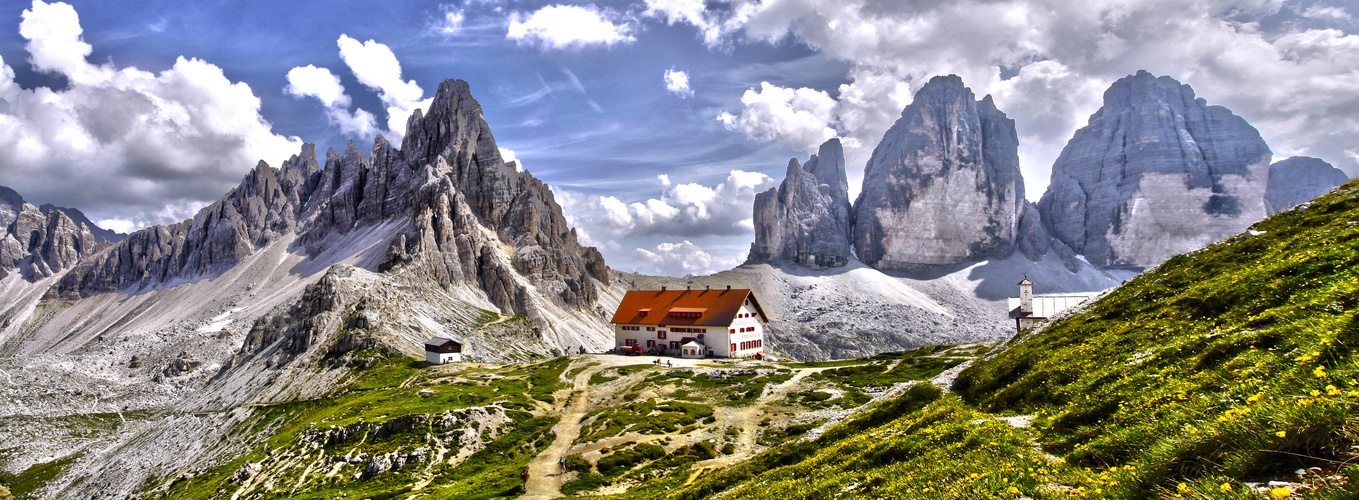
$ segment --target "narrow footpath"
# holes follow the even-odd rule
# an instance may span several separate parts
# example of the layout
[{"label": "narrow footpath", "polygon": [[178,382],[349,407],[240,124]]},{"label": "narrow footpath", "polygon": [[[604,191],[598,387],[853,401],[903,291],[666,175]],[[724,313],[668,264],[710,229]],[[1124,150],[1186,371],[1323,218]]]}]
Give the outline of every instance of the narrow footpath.
[{"label": "narrow footpath", "polygon": [[[608,367],[607,365],[596,365],[586,369],[576,376],[557,425],[553,429],[556,440],[528,464],[529,476],[525,495],[521,496],[522,500],[552,499],[561,497],[560,488],[564,481],[564,472],[557,461],[563,458],[578,437],[581,430],[581,423],[588,412],[591,392],[589,381],[594,374]],[[578,359],[577,363],[587,361]]]}]

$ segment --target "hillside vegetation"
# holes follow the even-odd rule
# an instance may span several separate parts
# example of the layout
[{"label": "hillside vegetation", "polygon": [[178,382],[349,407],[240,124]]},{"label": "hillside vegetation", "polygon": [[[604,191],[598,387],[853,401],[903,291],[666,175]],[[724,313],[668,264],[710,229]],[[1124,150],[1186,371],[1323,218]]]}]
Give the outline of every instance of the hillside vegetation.
[{"label": "hillside vegetation", "polygon": [[1026,332],[964,370],[945,395],[922,385],[832,429],[818,438],[778,447],[737,466],[710,475],[666,496],[670,498],[1171,498],[1355,498],[1359,495],[1357,455],[1359,387],[1353,350],[1359,345],[1359,183],[1354,181],[1309,204],[1257,223],[1247,232],[1197,252],[1176,257],[1130,281],[1084,309],[1037,331]]}]

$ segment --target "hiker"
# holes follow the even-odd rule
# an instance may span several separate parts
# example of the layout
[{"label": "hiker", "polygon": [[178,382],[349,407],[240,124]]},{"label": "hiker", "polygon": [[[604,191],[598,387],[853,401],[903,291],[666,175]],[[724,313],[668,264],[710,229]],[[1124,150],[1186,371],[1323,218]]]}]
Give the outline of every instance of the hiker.
[{"label": "hiker", "polygon": [[563,457],[559,459],[559,463],[560,467],[563,472],[566,470],[566,461],[564,457]]},{"label": "hiker", "polygon": [[521,472],[520,477],[521,475],[521,480],[525,483],[528,481],[529,475],[528,469],[525,469]]},{"label": "hiker", "polygon": [[669,367],[673,367],[671,360],[667,360],[666,363],[668,368]]}]

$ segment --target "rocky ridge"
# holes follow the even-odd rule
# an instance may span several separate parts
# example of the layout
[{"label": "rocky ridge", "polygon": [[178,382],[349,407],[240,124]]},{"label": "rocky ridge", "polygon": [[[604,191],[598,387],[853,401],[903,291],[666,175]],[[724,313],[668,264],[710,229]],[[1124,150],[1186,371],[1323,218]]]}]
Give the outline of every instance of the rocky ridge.
[{"label": "rocky ridge", "polygon": [[77,210],[56,207],[47,204],[37,207],[24,201],[18,193],[7,187],[0,186],[0,280],[14,272],[31,281],[43,279],[70,268],[81,259],[92,255],[110,245],[113,240],[107,235],[111,232],[98,227]]},{"label": "rocky ridge", "polygon": [[1266,209],[1270,215],[1309,201],[1348,181],[1349,177],[1345,173],[1319,158],[1300,156],[1294,156],[1274,163],[1270,166],[1265,194]]},{"label": "rocky ridge", "polygon": [[747,262],[787,261],[815,268],[844,266],[852,256],[850,245],[852,237],[852,208],[849,201],[843,150],[839,139],[831,139],[820,146],[818,153],[811,156],[805,164],[799,165],[796,159],[790,159],[785,179],[780,185],[756,196],[754,206],[755,238]]},{"label": "rocky ridge", "polygon": [[[396,220],[401,226],[392,237],[385,268],[413,263],[420,266],[442,285],[473,284],[483,290],[496,306],[510,313],[529,314],[535,308],[528,296],[532,285],[553,291],[556,299],[575,307],[589,307],[596,298],[596,283],[608,279],[599,251],[581,247],[548,188],[541,181],[504,163],[478,105],[464,81],[450,80],[441,84],[428,114],[418,112],[410,118],[402,151],[379,136],[367,156],[351,141],[342,152],[327,151],[323,169],[310,143],[276,170],[262,160],[235,189],[185,222],[139,230],[112,248],[80,263],[48,295],[72,299],[121,290],[144,290],[221,273],[254,252],[290,234],[312,256],[326,251],[344,235],[358,229]],[[513,249],[508,260],[496,256],[503,246]]]}]

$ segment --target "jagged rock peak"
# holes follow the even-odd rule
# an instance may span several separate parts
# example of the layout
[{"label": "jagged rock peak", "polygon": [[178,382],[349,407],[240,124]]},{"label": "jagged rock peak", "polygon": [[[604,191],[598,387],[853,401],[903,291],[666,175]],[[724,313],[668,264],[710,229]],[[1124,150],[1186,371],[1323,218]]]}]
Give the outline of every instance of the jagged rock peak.
[{"label": "jagged rock peak", "polygon": [[1223,106],[1210,106],[1189,87],[1167,76],[1158,77],[1143,70],[1116,81],[1104,94],[1104,105],[1090,117],[1088,125],[1077,131],[1054,163],[1050,185],[1038,207],[1048,231],[1097,266],[1149,267],[1179,253],[1195,250],[1245,229],[1264,215],[1264,193],[1271,152],[1255,128]]},{"label": "jagged rock peak", "polygon": [[957,75],[936,76],[923,86],[874,150],[865,171],[864,186],[854,207],[854,246],[860,260],[879,269],[908,268],[965,262],[1009,254],[1013,249],[1024,200],[1023,180],[1018,167],[1018,142],[1014,121],[997,109],[989,95],[978,101]]},{"label": "jagged rock peak", "polygon": [[832,139],[820,146],[817,154],[811,156],[806,163],[800,166],[796,158],[790,159],[784,181],[778,186],[756,196],[753,213],[756,236],[748,257],[748,262],[791,262],[815,268],[844,266],[851,255],[852,213],[848,198],[843,149],[838,139]]},{"label": "jagged rock peak", "polygon": [[1265,197],[1267,211],[1270,215],[1311,200],[1348,181],[1349,177],[1344,172],[1325,161],[1318,158],[1303,156],[1294,156],[1274,163],[1270,166]]}]

